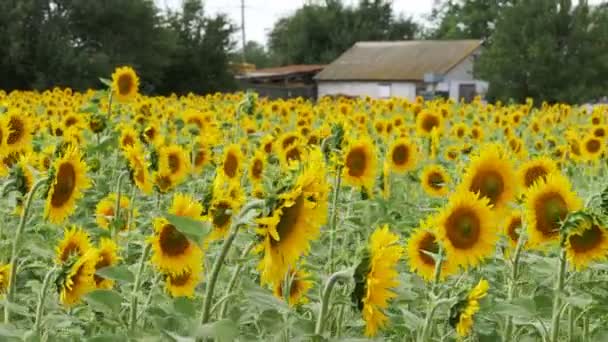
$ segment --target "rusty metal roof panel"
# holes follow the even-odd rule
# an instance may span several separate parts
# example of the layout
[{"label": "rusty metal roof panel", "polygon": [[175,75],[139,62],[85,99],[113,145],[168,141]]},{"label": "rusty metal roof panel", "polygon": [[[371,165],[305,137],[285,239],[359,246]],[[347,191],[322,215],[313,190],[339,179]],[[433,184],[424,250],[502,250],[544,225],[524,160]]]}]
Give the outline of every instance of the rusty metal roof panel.
[{"label": "rusty metal roof panel", "polygon": [[341,80],[403,80],[422,81],[425,73],[433,73],[444,74],[457,65],[481,46],[481,40],[421,40],[419,41],[392,41],[370,42],[358,42],[333,62],[324,68],[315,78],[322,81]]},{"label": "rusty metal roof panel", "polygon": [[326,65],[287,65],[289,66],[276,67],[253,70],[245,74],[240,76],[240,78],[251,78],[268,77],[285,76],[294,74],[309,73],[315,73],[323,69]]}]

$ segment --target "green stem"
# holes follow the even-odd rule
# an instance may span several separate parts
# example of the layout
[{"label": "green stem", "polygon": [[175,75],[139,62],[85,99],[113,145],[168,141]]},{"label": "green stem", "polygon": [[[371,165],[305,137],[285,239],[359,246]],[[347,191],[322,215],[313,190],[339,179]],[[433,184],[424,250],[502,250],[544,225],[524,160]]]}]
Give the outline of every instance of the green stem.
[{"label": "green stem", "polygon": [[45,301],[49,285],[50,285],[50,280],[55,271],[55,267],[52,267],[46,275],[43,281],[42,286],[40,290],[36,312],[34,328],[34,332],[40,332],[42,321],[42,315]]},{"label": "green stem", "polygon": [[131,302],[129,316],[129,323],[128,325],[130,330],[133,331],[135,327],[136,323],[137,312],[138,300],[138,293],[145,264],[148,255],[151,249],[151,244],[146,244],[142,253],[134,283],[133,290],[131,298]]},{"label": "green stem", "polygon": [[321,336],[326,321],[326,317],[329,305],[331,294],[333,288],[338,281],[348,281],[352,279],[353,275],[351,269],[335,272],[330,277],[325,284],[325,286],[322,295],[321,309],[317,320],[315,330],[315,334],[317,337]]},{"label": "green stem", "polygon": [[[519,236],[517,245],[513,255],[512,262],[511,276],[509,280],[507,299],[509,303],[514,299],[516,292],[516,287],[518,278],[519,268],[519,262],[524,243],[525,243],[525,236],[522,231]],[[504,342],[510,341],[513,329],[512,317],[509,314],[506,319],[504,332],[503,337]]]},{"label": "green stem", "polygon": [[241,224],[242,217],[250,211],[259,208],[264,204],[264,200],[254,200],[245,205],[237,217],[235,217],[231,225],[229,234],[225,239],[220,253],[213,266],[205,292],[201,317],[201,323],[204,324],[209,322],[210,316],[210,310],[212,305],[214,292],[220,271],[223,265],[225,259],[235,239]]},{"label": "green stem", "polygon": [[[117,182],[116,195],[116,199],[114,211],[114,220],[115,222],[119,222],[121,218],[120,219],[121,199],[121,190],[122,180],[125,175],[128,174],[128,171],[122,171],[118,177]],[[115,239],[118,234],[119,230],[120,227],[117,227],[115,223],[113,226],[112,237]],[[127,222],[124,223],[127,224]]]},{"label": "green stem", "polygon": [[[435,311],[439,305],[443,301],[436,301],[437,302],[430,303],[428,308],[423,327],[422,331],[420,335],[419,341],[423,342],[427,341],[427,337],[429,334],[431,324]],[[435,266],[431,291],[430,295],[432,301],[435,301],[435,296],[436,287],[439,282],[441,273],[441,269],[443,261],[443,251],[441,247],[440,247],[437,254],[437,259],[435,262]]]},{"label": "green stem", "polygon": [[[243,268],[243,264],[236,265],[230,280],[227,287],[225,296],[228,296],[233,290],[236,285],[237,280],[241,270]],[[219,315],[219,320],[225,317],[228,307],[228,301],[224,301],[222,304]],[[255,246],[255,242],[251,242],[245,249],[241,254],[241,258],[245,258],[249,253],[254,246]]]},{"label": "green stem", "polygon": [[569,306],[568,309],[568,341],[570,342],[574,342],[574,308],[571,306]]},{"label": "green stem", "polygon": [[586,315],[583,319],[583,337],[582,341],[585,342],[589,340],[588,338],[589,334],[589,320],[587,316]]},{"label": "green stem", "polygon": [[330,235],[329,258],[329,272],[333,274],[334,268],[334,244],[336,231],[337,221],[337,208],[338,204],[341,185],[342,166],[338,166],[336,170],[335,183],[335,187],[332,202],[331,216],[330,223]]},{"label": "green stem", "polygon": [[552,322],[551,331],[551,342],[558,342],[560,324],[561,304],[561,297],[564,286],[564,282],[566,271],[566,266],[567,262],[565,249],[561,248],[559,256],[558,264],[557,277],[554,290]]},{"label": "green stem", "polygon": [[[14,179],[11,179],[3,184],[1,189],[0,190],[0,196],[3,197],[9,192],[15,189],[14,188],[13,186],[17,183],[16,182]],[[13,187],[12,189],[10,188]]]},{"label": "green stem", "polygon": [[46,184],[47,180],[48,179],[44,178],[36,182],[28,194],[21,214],[19,224],[15,233],[14,239],[13,241],[10,262],[11,267],[10,272],[8,289],[6,295],[6,304],[4,307],[4,324],[10,324],[10,305],[14,298],[16,290],[15,283],[16,285],[17,261],[19,251],[18,247],[21,235],[25,225],[33,199],[35,193],[42,185]]}]

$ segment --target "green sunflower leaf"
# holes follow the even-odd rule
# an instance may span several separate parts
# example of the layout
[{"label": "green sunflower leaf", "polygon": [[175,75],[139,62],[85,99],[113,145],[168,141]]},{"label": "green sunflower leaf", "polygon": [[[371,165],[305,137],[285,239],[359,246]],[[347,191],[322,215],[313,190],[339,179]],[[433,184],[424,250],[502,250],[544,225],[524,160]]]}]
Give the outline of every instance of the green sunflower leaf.
[{"label": "green sunflower leaf", "polygon": [[99,79],[101,83],[109,87],[113,86],[112,85],[112,81],[108,79],[104,78],[102,78],[100,77]]},{"label": "green sunflower leaf", "polygon": [[239,328],[237,324],[231,320],[228,319],[224,319],[219,321],[203,325],[199,327],[196,333],[196,338],[212,338],[219,342],[229,342],[234,341],[239,334]]},{"label": "green sunflower leaf", "polygon": [[133,283],[135,279],[134,274],[129,270],[127,266],[123,265],[117,266],[111,266],[102,268],[97,270],[96,274],[104,278],[113,280],[120,281],[127,283]]},{"label": "green sunflower leaf", "polygon": [[209,224],[199,221],[193,219],[188,217],[179,216],[171,214],[167,214],[166,217],[169,222],[179,231],[185,235],[191,240],[197,243],[201,243],[203,238],[209,233],[210,229]]},{"label": "green sunflower leaf", "polygon": [[101,311],[110,311],[117,314],[120,310],[123,299],[117,292],[110,290],[96,290],[84,296],[86,300],[93,308],[97,308]]}]

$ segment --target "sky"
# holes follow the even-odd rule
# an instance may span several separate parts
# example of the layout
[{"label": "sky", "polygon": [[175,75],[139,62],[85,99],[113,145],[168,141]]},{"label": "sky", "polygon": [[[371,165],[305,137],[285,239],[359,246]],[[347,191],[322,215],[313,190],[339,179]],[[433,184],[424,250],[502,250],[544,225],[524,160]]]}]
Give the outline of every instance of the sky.
[{"label": "sky", "polygon": [[[253,40],[263,44],[267,43],[267,36],[276,21],[281,18],[290,14],[310,0],[245,0],[245,32],[247,40]],[[396,13],[411,16],[418,22],[425,22],[425,16],[431,13],[433,3],[438,0],[393,0],[393,8]],[[207,13],[226,13],[239,28],[241,21],[241,0],[205,0],[205,9]],[[179,8],[181,4],[182,0],[154,0],[161,9],[167,7],[175,9]],[[589,0],[589,4],[596,4],[608,1],[608,0]],[[357,0],[343,0],[348,4],[354,4],[358,2]],[[240,44],[241,39],[240,30],[235,36]]]},{"label": "sky", "polygon": [[[245,32],[247,40],[253,40],[265,44],[267,40],[267,36],[276,21],[282,17],[292,14],[295,10],[303,5],[308,0],[245,0]],[[430,13],[435,0],[393,0],[393,7],[396,12],[411,16],[422,21],[424,20],[424,15]],[[205,9],[207,13],[226,13],[240,28],[241,18],[241,0],[205,0]],[[179,8],[182,0],[154,0],[160,8],[167,6],[171,8]],[[357,0],[343,0],[348,4],[354,4],[358,2]],[[235,37],[240,43],[241,37],[240,32]]]}]

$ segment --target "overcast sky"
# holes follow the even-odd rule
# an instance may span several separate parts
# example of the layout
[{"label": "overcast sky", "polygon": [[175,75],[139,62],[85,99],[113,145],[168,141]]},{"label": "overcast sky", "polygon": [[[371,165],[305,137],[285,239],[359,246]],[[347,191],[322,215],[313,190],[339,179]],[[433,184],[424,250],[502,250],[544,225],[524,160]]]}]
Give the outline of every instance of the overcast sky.
[{"label": "overcast sky", "polygon": [[[259,42],[265,44],[267,40],[267,35],[277,20],[292,13],[298,8],[308,1],[306,0],[245,0],[245,22],[246,36],[247,40],[254,40]],[[393,7],[396,12],[413,17],[419,22],[424,22],[425,15],[428,15],[432,11],[433,3],[438,0],[393,0]],[[226,13],[240,28],[241,18],[241,0],[205,0],[205,10],[209,13]],[[155,0],[159,7],[163,8],[167,6],[174,9],[180,8],[182,0]],[[605,2],[608,0],[590,0],[589,3],[598,3]],[[344,0],[345,3],[354,4],[358,2],[357,0]],[[236,38],[240,41],[240,30]]]}]

